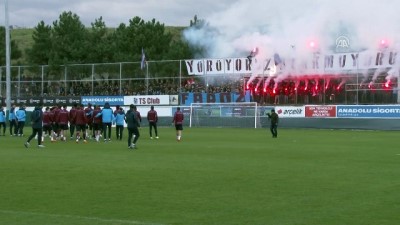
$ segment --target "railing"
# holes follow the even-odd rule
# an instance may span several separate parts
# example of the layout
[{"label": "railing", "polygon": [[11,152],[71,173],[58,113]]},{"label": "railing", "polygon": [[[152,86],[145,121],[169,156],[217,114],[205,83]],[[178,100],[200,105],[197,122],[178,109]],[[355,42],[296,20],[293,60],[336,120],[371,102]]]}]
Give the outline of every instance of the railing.
[{"label": "railing", "polygon": [[[149,94],[155,90],[149,89],[154,82],[159,88],[160,84],[159,80],[167,81],[172,85],[179,88],[182,74],[180,65],[181,61],[155,61],[147,62],[147,67],[141,71],[139,62],[127,62],[100,64],[76,64],[54,67],[45,65],[41,66],[11,66],[11,97],[16,97],[38,95],[42,96],[51,95],[67,96],[76,95],[100,95],[98,94],[110,95],[127,94],[127,92],[135,94]],[[1,96],[5,96],[6,86],[5,68],[0,66],[0,92]]]},{"label": "railing", "polygon": [[[188,76],[184,60],[165,60],[163,61],[147,61],[145,70],[140,68],[140,62],[127,62],[96,64],[74,64],[55,67],[45,65],[41,66],[11,66],[11,97],[50,96],[114,95],[150,95],[157,94],[176,95],[189,92],[209,93],[242,92],[247,88],[251,93],[251,101],[255,101],[263,105],[269,105],[336,104],[396,104],[400,102],[398,79],[394,78],[388,83],[384,78],[388,76],[384,73],[377,77],[372,70],[370,75],[360,74],[306,76],[298,77],[289,77],[285,79],[279,79],[279,83],[274,84],[274,78],[260,77],[253,80],[249,88],[247,82],[250,74],[231,74],[208,76]],[[0,97],[6,97],[6,67],[0,67]]]}]

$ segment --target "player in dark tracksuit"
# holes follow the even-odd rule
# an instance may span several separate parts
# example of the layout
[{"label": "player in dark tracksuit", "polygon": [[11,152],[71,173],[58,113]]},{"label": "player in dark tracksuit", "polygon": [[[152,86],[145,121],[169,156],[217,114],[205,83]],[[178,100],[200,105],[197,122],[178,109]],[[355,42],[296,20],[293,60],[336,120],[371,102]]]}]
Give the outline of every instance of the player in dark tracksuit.
[{"label": "player in dark tracksuit", "polygon": [[[127,123],[128,133],[128,148],[133,149],[137,148],[136,147],[136,143],[140,135],[138,127],[140,127],[140,124],[137,115],[136,106],[132,104],[131,103],[130,108],[125,115],[125,122]],[[132,137],[134,134],[134,138],[132,142]]]},{"label": "player in dark tracksuit", "polygon": [[277,128],[279,120],[279,116],[278,115],[273,108],[271,111],[271,113],[267,113],[267,115],[271,123],[270,126],[270,130],[272,134],[273,139],[274,138],[277,138],[278,132],[277,133]]},{"label": "player in dark tracksuit", "polygon": [[32,131],[32,133],[24,144],[27,149],[30,145],[30,141],[37,135],[38,135],[38,139],[37,137],[38,143],[38,147],[42,148],[46,146],[42,145],[42,139],[43,117],[42,106],[40,105],[41,106],[36,106],[34,110],[31,115]]}]

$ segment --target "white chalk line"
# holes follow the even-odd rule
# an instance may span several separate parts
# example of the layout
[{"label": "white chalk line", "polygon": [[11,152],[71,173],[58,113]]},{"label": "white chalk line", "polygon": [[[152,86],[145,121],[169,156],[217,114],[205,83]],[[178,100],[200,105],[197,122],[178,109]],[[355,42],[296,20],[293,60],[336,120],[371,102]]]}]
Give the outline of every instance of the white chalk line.
[{"label": "white chalk line", "polygon": [[5,214],[25,215],[42,216],[48,217],[63,218],[69,218],[81,220],[89,220],[102,222],[109,223],[131,224],[142,225],[162,225],[164,224],[154,223],[149,223],[137,221],[124,220],[116,219],[107,219],[96,217],[79,216],[75,215],[64,215],[58,214],[42,213],[32,212],[20,211],[4,210],[0,210],[0,213]]}]

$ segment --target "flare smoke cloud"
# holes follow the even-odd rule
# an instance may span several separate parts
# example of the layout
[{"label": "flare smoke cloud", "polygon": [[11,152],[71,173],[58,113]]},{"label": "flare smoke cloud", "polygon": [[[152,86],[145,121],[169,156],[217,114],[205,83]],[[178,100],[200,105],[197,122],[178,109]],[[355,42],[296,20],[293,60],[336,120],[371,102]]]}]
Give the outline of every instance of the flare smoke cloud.
[{"label": "flare smoke cloud", "polygon": [[[340,37],[348,41],[347,52],[369,52],[374,53],[381,50],[383,41],[386,46],[391,52],[395,63],[387,73],[386,81],[399,76],[400,54],[396,54],[400,48],[400,14],[398,10],[400,6],[400,1],[390,0],[374,0],[370,1],[358,0],[304,0],[300,1],[292,0],[240,0],[234,2],[224,10],[204,19],[206,25],[201,28],[190,28],[185,31],[185,38],[192,44],[206,49],[206,55],[198,57],[206,58],[246,57],[252,49],[259,48],[258,54],[252,64],[252,71],[248,84],[261,74],[265,75],[265,66],[260,64],[268,58],[295,59],[297,65],[291,66],[293,69],[287,67],[275,78],[276,84],[289,76],[301,78],[310,71],[301,71],[302,60],[309,62],[313,60],[313,51],[321,55],[333,54],[337,49],[337,42]],[[373,74],[372,83],[383,70],[379,69]],[[364,72],[364,80],[368,80],[368,73]],[[364,56],[359,56],[360,63]],[[259,66],[253,63],[259,61]],[[271,77],[268,77],[266,85]]]},{"label": "flare smoke cloud", "polygon": [[286,55],[294,54],[291,48],[296,47],[296,54],[306,54],[309,41],[315,41],[320,51],[329,53],[335,46],[335,40],[340,36],[346,36],[350,41],[350,48],[356,51],[363,49],[377,49],[381,39],[387,39],[392,48],[399,48],[400,35],[399,16],[400,1],[391,0],[368,1],[360,0],[339,0],[335,1],[325,0],[304,0],[300,1],[292,0],[267,0],[263,1],[257,0],[240,0],[234,2],[223,11],[217,13],[207,18],[199,18],[205,20],[207,25],[200,29],[187,29],[184,36],[193,44],[206,47],[208,55],[203,57],[238,57],[246,54],[255,47],[260,47],[260,56],[271,55],[278,51],[280,55]]}]

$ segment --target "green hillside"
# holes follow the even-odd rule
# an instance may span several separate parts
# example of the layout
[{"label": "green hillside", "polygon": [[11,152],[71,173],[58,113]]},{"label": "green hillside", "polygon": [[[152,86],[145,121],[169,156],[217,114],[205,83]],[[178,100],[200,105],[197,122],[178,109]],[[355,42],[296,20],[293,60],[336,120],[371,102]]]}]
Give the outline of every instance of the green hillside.
[{"label": "green hillside", "polygon": [[30,48],[33,44],[32,34],[33,34],[34,29],[30,28],[23,28],[19,29],[15,29],[11,30],[11,39],[16,41],[18,46],[20,49],[22,53],[22,58],[19,60],[18,61],[22,63],[23,63],[27,62],[26,57],[26,49]]},{"label": "green hillside", "polygon": [[[18,46],[20,49],[22,53],[22,58],[12,63],[15,65],[16,64],[27,64],[26,51],[28,49],[32,46],[34,42],[32,36],[34,29],[32,28],[17,28],[19,29],[15,29],[11,30],[11,39],[16,41]],[[182,31],[187,27],[165,27],[166,33],[171,33],[173,37],[174,40],[180,39],[182,34]],[[111,32],[115,30],[115,28],[109,28]]]}]

